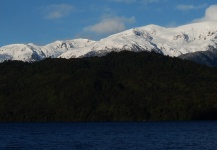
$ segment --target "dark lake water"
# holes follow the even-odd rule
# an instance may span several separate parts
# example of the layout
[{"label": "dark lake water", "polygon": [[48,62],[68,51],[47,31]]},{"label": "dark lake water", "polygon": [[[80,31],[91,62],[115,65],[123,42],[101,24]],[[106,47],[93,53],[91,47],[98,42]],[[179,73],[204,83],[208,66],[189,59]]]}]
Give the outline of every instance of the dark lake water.
[{"label": "dark lake water", "polygon": [[156,149],[163,150],[212,150],[217,148],[217,122],[209,121],[205,121],[203,122],[142,122],[138,123],[136,122],[128,123],[130,122],[116,123],[0,123],[0,150],[25,150],[29,149],[36,150],[65,150],[78,149],[85,150],[91,149],[95,150],[97,149],[101,150],[120,149],[126,150],[127,149],[132,150],[143,149],[152,150]]}]

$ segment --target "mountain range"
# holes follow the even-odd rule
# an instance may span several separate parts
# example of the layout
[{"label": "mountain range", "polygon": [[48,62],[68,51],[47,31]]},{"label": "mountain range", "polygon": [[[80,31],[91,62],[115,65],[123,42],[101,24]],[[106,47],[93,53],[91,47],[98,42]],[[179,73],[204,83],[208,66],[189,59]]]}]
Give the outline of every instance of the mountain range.
[{"label": "mountain range", "polygon": [[35,61],[39,61],[48,58],[76,58],[98,56],[103,56],[112,51],[120,51],[125,50],[138,52],[139,51],[153,51],[160,54],[173,57],[179,57],[183,59],[193,60],[194,61],[201,64],[205,64],[211,66],[217,66],[217,21],[210,21],[206,22],[193,23],[177,27],[171,28],[167,28],[155,25],[148,25],[143,27],[139,27],[131,29],[109,36],[98,41],[95,41],[87,39],[77,39],[61,41],[56,41],[52,43],[48,44],[44,46],[39,46],[32,43],[26,44],[13,44],[0,47],[0,62],[7,60]]}]

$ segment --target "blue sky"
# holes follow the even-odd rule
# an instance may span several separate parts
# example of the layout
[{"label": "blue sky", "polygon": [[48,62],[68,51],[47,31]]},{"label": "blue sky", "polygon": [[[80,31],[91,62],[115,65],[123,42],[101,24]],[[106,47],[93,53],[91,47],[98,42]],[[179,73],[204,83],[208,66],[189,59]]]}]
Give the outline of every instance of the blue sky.
[{"label": "blue sky", "polygon": [[40,45],[44,45],[57,40],[62,40],[78,38],[87,38],[97,40],[112,34],[123,31],[130,28],[144,26],[150,24],[156,24],[161,26],[170,27],[177,26],[190,23],[196,20],[205,20],[208,18],[213,18],[217,20],[217,4],[216,0],[140,0],[0,0],[0,46],[15,43],[34,43]]}]

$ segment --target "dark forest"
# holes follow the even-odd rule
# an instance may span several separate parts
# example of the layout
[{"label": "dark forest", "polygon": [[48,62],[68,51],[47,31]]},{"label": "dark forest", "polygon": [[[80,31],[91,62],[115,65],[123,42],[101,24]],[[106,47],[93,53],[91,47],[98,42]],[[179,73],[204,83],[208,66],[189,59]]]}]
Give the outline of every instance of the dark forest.
[{"label": "dark forest", "polygon": [[8,61],[0,64],[0,122],[46,122],[50,121],[55,122],[92,121],[146,121],[169,120],[212,120],[217,119],[217,69],[197,64],[193,62],[165,56],[151,52],[130,52],[124,51],[119,53],[112,52],[104,57],[78,58],[74,59],[53,59],[49,58],[42,61],[29,63],[18,61]]}]

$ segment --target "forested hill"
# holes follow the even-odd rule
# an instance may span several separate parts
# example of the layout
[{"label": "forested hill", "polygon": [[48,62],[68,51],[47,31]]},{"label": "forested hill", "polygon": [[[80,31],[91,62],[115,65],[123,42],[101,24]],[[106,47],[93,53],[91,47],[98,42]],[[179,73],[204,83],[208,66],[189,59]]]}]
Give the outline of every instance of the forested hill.
[{"label": "forested hill", "polygon": [[177,58],[166,57],[152,52],[139,52],[137,53],[124,51],[119,53],[111,53],[103,57],[96,57],[76,59],[46,59],[40,62],[28,63],[13,61],[5,62],[0,64],[0,121],[43,121],[133,121],[156,120],[181,120],[204,119],[217,119],[217,70]]}]

